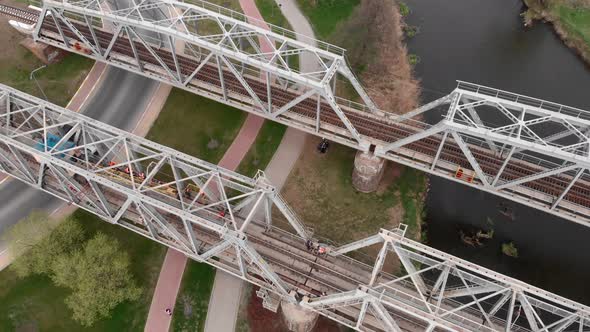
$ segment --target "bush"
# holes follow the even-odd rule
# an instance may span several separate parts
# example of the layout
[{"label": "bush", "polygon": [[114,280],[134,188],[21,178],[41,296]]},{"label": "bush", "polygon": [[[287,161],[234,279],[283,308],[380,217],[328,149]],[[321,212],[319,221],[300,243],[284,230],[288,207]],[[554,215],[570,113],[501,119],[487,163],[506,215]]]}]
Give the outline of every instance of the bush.
[{"label": "bush", "polygon": [[11,227],[5,237],[9,242],[12,250],[18,257],[10,267],[21,278],[36,274],[48,275],[56,285],[70,289],[72,293],[66,297],[66,304],[74,313],[73,318],[86,326],[90,326],[99,319],[106,318],[119,303],[129,300],[134,301],[140,297],[142,291],[135,283],[130,271],[130,259],[127,253],[123,251],[116,239],[99,232],[91,239],[87,241],[82,227],[73,217],[63,221],[56,227],[52,227],[50,219],[46,214],[32,213],[29,217]]},{"label": "bush", "polygon": [[518,256],[518,250],[512,241],[508,243],[503,243],[501,248],[502,248],[503,255],[504,254],[511,257],[517,258]]},{"label": "bush", "polygon": [[15,257],[20,257],[9,267],[21,278],[34,274],[50,274],[53,265],[56,259],[63,255],[68,254],[72,249],[81,245],[84,240],[84,233],[82,227],[74,220],[70,218],[66,219],[57,227],[53,228],[47,214],[37,212],[33,212],[25,219],[11,227],[7,233],[6,238]]},{"label": "bush", "polygon": [[419,33],[419,28],[420,27],[407,25],[407,26],[404,27],[404,29],[406,37],[411,38],[412,38],[417,34]]},{"label": "bush", "polygon": [[86,243],[83,250],[75,252],[71,255],[62,255],[54,264],[52,278],[56,285],[69,288],[74,291],[66,299],[66,304],[74,313],[73,318],[86,326],[91,326],[96,320],[108,317],[112,309],[120,303],[127,300],[134,301],[140,297],[142,291],[135,283],[129,270],[130,262],[128,254],[122,251],[117,240],[102,233],[98,233]]},{"label": "bush", "polygon": [[408,5],[403,2],[400,1],[399,4],[399,9],[401,16],[405,17],[406,16],[410,14],[410,9]]}]

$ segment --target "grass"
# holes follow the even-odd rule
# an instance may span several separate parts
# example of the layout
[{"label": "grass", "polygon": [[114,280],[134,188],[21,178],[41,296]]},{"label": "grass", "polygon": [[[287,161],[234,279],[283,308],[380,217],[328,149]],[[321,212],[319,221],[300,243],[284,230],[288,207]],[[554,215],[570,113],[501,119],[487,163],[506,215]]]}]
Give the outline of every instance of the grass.
[{"label": "grass", "polygon": [[272,158],[279,145],[286,130],[284,125],[271,121],[265,121],[254,143],[238,167],[237,172],[251,177],[255,175],[258,170],[264,170]]},{"label": "grass", "polygon": [[280,9],[275,0],[255,0],[256,5],[265,21],[268,23],[285,28],[285,29],[292,30],[291,26],[287,20],[283,15]]},{"label": "grass", "polygon": [[501,250],[503,254],[509,256],[509,257],[518,258],[518,250],[512,241],[507,243],[503,243],[501,246]]},{"label": "grass", "polygon": [[[239,0],[207,0],[208,2],[233,10],[237,12],[242,12],[241,7],[239,3]],[[188,0],[190,1],[185,1],[190,3],[192,1]]]},{"label": "grass", "polygon": [[[23,38],[15,31],[10,31],[13,28],[3,27],[0,37],[0,43],[7,47],[4,51],[0,52],[0,83],[7,85],[27,93],[43,98],[43,95],[35,83],[29,76],[33,70],[43,65],[33,54],[23,47],[17,44]],[[48,100],[60,106],[66,106],[68,102],[74,94],[94,63],[93,60],[77,55],[68,55],[58,63],[52,64],[36,72],[35,75],[41,87],[47,96]]]},{"label": "grass", "polygon": [[319,39],[328,39],[340,23],[348,18],[352,13],[354,9],[360,2],[360,0],[297,0],[297,2],[304,14],[310,21]]},{"label": "grass", "polygon": [[375,233],[381,228],[392,228],[401,222],[408,224],[410,237],[418,237],[423,206],[421,197],[425,190],[425,176],[419,172],[405,167],[389,165],[379,190],[370,194],[359,193],[352,186],[352,173],[355,154],[353,149],[332,143],[327,154],[323,155],[314,150],[320,139],[309,139],[302,155],[286,183],[284,190],[284,195],[287,201],[306,223],[313,227],[318,235],[340,243],[352,241]]},{"label": "grass", "polygon": [[586,8],[573,8],[569,6],[565,5],[558,5],[553,9],[558,16],[561,22],[572,32],[584,40],[586,44],[590,45],[590,9]]},{"label": "grass", "polygon": [[236,109],[201,96],[175,88],[171,92],[159,116],[147,136],[151,140],[188,154],[213,163],[218,163],[238,132],[246,117],[246,113]]},{"label": "grass", "polygon": [[563,39],[566,45],[574,49],[584,58],[586,62],[590,63],[590,2],[586,1],[545,0],[524,0],[528,8],[524,15],[525,24],[532,24],[533,21],[541,19],[552,22],[558,35]]},{"label": "grass", "polygon": [[399,4],[399,11],[401,15],[405,17],[406,16],[410,14],[410,10],[409,6],[405,3],[400,1]]},{"label": "grass", "polygon": [[78,209],[74,214],[75,219],[84,224],[84,228],[88,237],[99,231],[117,239],[133,259],[131,267],[134,277],[143,288],[143,293],[139,301],[123,303],[116,307],[110,318],[98,322],[93,326],[87,329],[71,319],[72,314],[63,302],[69,290],[55,286],[48,277],[36,276],[20,279],[8,268],[0,272],[0,331],[143,331],[160,267],[164,257],[165,251],[164,247],[146,238],[102,221],[97,217]]},{"label": "grass", "polygon": [[184,273],[180,291],[178,295],[173,318],[172,325],[175,332],[185,331],[189,332],[198,331],[203,331],[208,308],[209,300],[215,275],[214,268],[204,263],[198,263],[193,261],[189,261]]}]

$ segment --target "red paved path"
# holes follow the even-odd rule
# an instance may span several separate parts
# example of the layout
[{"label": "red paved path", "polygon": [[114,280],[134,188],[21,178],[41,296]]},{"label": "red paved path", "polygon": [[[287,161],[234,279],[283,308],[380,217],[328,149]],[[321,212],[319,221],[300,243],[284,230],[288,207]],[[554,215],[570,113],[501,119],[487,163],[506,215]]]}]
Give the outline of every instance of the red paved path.
[{"label": "red paved path", "polygon": [[[162,266],[148,315],[145,328],[145,332],[165,332],[169,330],[172,316],[166,315],[166,308],[174,309],[184,270],[187,263],[187,258],[184,254],[169,248]],[[219,166],[232,170],[236,169],[252,145],[265,119],[249,113],[239,132],[219,163]],[[256,22],[256,25],[268,29],[268,25],[265,24],[261,15],[253,0],[240,0],[240,4],[245,15],[256,18],[263,22]],[[261,48],[263,52],[270,52],[271,48],[266,40],[260,40],[261,44]],[[234,319],[234,317],[228,317],[228,319]]]}]

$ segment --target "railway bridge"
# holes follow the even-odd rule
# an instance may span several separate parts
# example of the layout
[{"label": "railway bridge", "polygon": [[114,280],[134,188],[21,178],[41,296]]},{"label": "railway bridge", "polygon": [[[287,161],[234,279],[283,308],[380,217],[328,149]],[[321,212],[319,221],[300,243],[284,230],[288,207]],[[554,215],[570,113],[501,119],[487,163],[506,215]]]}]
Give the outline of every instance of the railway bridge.
[{"label": "railway bridge", "polygon": [[[169,0],[147,0],[127,9],[112,10],[107,0],[43,0],[42,13],[22,15],[18,19],[30,25],[36,40],[135,72],[298,129],[358,149],[353,180],[358,190],[370,191],[377,187],[386,159],[510,199],[585,225],[589,225],[590,211],[589,137],[590,115],[587,111],[467,82],[460,82],[450,94],[403,115],[398,115],[377,109],[348,66],[343,48],[315,40],[316,47],[295,39],[296,33],[271,25],[271,31],[260,28],[253,19],[248,19],[241,14],[203,1],[180,2]],[[316,61],[315,70],[305,71],[299,68],[297,58],[303,56]],[[151,20],[154,11],[161,11],[167,19]],[[341,91],[354,92],[354,101],[341,97]]]},{"label": "railway bridge", "polygon": [[0,170],[26,183],[99,216],[106,222],[118,225],[183,253],[194,260],[207,263],[260,287],[259,295],[264,298],[265,307],[277,311],[280,299],[283,312],[297,311],[309,319],[311,325],[318,313],[353,328],[364,331],[587,331],[590,327],[590,308],[442,252],[404,237],[405,229],[383,230],[368,238],[344,245],[320,245],[328,251],[321,255],[309,250],[309,246],[318,244],[309,228],[297,216],[260,171],[254,178],[249,178],[107,125],[0,84]]},{"label": "railway bridge", "polygon": [[[313,236],[261,173],[251,179],[63,109],[5,86],[0,86],[0,170],[114,223],[180,251],[195,260],[205,262],[261,287],[266,306],[276,310],[280,297],[284,308],[321,314],[358,330],[497,331],[584,331],[590,328],[590,308],[404,238],[404,229],[384,230],[369,238],[341,246],[329,245],[327,254],[319,256],[306,249]],[[293,39],[294,33],[274,26],[269,31],[247,22],[243,15],[205,2],[184,3],[166,0],[147,0],[125,10],[111,10],[108,1],[44,1],[41,14],[1,6],[0,11],[30,25],[36,40],[159,80],[359,150],[361,179],[366,160],[378,167],[363,184],[377,181],[384,160],[391,160],[526,204],[583,224],[588,224],[588,168],[590,112],[461,81],[453,92],[405,115],[395,115],[376,108],[346,63],[343,50],[319,41],[317,48]],[[319,62],[315,72],[300,72],[296,59],[301,56],[314,57]],[[356,92],[358,103],[337,96],[342,86]],[[165,12],[163,20],[148,19],[153,11]],[[368,247],[378,247],[374,258],[366,255]],[[273,52],[262,52],[261,42],[272,46]],[[170,46],[182,44],[181,50]]]}]

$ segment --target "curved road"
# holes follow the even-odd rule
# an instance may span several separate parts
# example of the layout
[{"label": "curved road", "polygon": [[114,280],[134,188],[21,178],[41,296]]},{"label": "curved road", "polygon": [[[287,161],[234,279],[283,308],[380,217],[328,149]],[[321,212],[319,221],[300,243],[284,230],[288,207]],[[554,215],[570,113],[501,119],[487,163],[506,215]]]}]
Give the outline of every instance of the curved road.
[{"label": "curved road", "polygon": [[[146,108],[159,82],[113,67],[107,67],[100,82],[82,108],[80,112],[93,118],[127,131],[132,131]],[[32,210],[41,210],[50,213],[62,205],[63,201],[43,192],[33,188],[17,180],[7,179],[0,187],[0,235],[4,232],[7,228],[28,216]],[[3,249],[0,242],[0,253]]]}]

